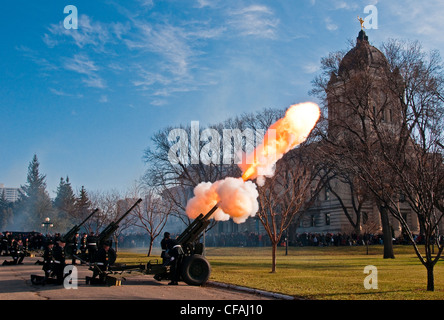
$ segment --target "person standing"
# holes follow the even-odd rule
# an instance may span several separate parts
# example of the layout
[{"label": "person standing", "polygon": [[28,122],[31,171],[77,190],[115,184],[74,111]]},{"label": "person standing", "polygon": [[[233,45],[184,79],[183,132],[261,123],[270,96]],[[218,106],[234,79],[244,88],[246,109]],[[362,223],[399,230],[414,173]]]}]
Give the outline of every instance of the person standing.
[{"label": "person standing", "polygon": [[53,267],[54,273],[56,277],[56,283],[60,285],[63,284],[64,276],[63,272],[66,265],[65,256],[65,240],[61,238],[60,237],[57,241],[57,245],[54,247],[53,252],[53,259],[54,263]]},{"label": "person standing", "polygon": [[82,255],[85,254],[86,254],[87,248],[87,234],[85,233],[83,233],[82,238],[80,240],[80,250]]},{"label": "person standing", "polygon": [[76,259],[75,255],[77,255],[78,246],[79,240],[79,235],[80,234],[76,233],[72,240],[72,241],[70,244],[70,248],[72,259],[72,264],[75,265],[76,265]]},{"label": "person standing", "polygon": [[170,234],[169,232],[166,232],[164,233],[164,237],[161,241],[161,245],[162,253],[161,251],[162,264],[165,265],[169,262],[169,259],[170,257],[167,252],[168,248],[167,249],[167,244],[170,239]]},{"label": "person standing", "polygon": [[93,263],[97,252],[97,239],[93,232],[91,232],[89,236],[88,234],[87,240],[88,258],[88,259],[90,263]]},{"label": "person standing", "polygon": [[54,243],[53,241],[49,241],[46,248],[45,249],[43,256],[43,265],[42,269],[45,273],[44,279],[45,283],[50,276],[51,278],[51,274],[53,270],[54,261],[53,260],[53,251]]},{"label": "person standing", "polygon": [[[168,253],[168,243],[171,239],[170,238],[170,233],[165,231],[164,236],[164,237],[161,241],[161,245],[162,253],[161,251],[162,264],[163,266],[167,266],[169,264],[171,256]],[[167,272],[163,272],[161,273],[155,274],[154,279],[160,281],[165,278],[166,278],[167,274]]]},{"label": "person standing", "polygon": [[183,256],[183,251],[177,240],[173,239],[170,239],[167,241],[168,253],[171,257],[169,262],[170,266],[171,282],[167,284],[170,285],[178,285],[179,277],[180,279],[180,274],[179,272]]}]

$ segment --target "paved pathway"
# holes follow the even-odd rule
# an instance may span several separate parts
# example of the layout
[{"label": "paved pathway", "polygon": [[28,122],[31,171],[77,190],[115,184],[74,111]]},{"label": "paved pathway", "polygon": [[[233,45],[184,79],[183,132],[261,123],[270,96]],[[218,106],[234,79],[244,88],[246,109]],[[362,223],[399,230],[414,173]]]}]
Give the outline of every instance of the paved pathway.
[{"label": "paved pathway", "polygon": [[[153,275],[140,275],[132,277],[128,277],[126,281],[123,281],[121,286],[94,286],[86,285],[85,280],[85,276],[91,276],[92,272],[85,266],[77,266],[78,276],[78,285],[77,289],[66,289],[62,286],[53,285],[37,286],[31,284],[30,277],[31,274],[43,275],[42,266],[33,264],[40,258],[28,258],[24,260],[24,265],[6,266],[0,266],[0,300],[160,300],[254,300],[271,299],[261,295],[224,289],[212,286],[200,287],[189,286],[183,283],[178,286],[168,286],[166,281],[159,282],[153,279]],[[10,257],[0,257],[10,260]]]}]

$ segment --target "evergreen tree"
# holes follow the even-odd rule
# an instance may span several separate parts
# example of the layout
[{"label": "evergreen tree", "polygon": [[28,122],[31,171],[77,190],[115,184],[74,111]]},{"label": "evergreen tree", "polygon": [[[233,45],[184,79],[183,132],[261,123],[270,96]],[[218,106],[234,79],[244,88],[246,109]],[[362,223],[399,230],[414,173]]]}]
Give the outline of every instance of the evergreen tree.
[{"label": "evergreen tree", "polygon": [[57,212],[57,219],[60,230],[68,228],[71,222],[75,216],[76,207],[75,206],[76,202],[76,198],[72,189],[71,185],[69,181],[69,177],[67,177],[66,181],[61,177],[57,192],[56,197],[53,202],[54,207]]},{"label": "evergreen tree", "polygon": [[37,155],[34,155],[33,159],[28,166],[27,185],[21,186],[20,195],[20,200],[26,200],[31,196],[37,194],[39,189],[46,189],[46,181],[45,183],[46,176],[40,174],[39,169],[39,165],[40,165],[38,160]]},{"label": "evergreen tree", "polygon": [[[78,197],[76,198],[75,207],[76,216],[78,221],[76,222],[79,222],[83,220],[91,213],[92,209],[92,205],[87,192],[83,185],[82,186]],[[93,219],[89,219],[85,224],[83,228],[89,232],[94,229],[93,228]]]},{"label": "evergreen tree", "polygon": [[45,175],[39,173],[39,167],[40,164],[36,155],[35,154],[28,167],[27,184],[21,187],[21,189],[18,204],[20,214],[19,225],[14,227],[24,230],[37,230],[41,228],[41,222],[47,217],[53,217],[53,211],[52,202],[46,189]]},{"label": "evergreen tree", "polygon": [[85,190],[84,186],[82,186],[80,192],[80,193],[76,201],[75,205],[77,213],[80,218],[86,217],[91,210],[91,202],[88,195],[86,190]]},{"label": "evergreen tree", "polygon": [[76,198],[69,181],[69,177],[67,176],[66,181],[61,177],[59,185],[57,189],[57,193],[53,203],[55,208],[66,213],[69,216],[73,216],[75,210]]}]

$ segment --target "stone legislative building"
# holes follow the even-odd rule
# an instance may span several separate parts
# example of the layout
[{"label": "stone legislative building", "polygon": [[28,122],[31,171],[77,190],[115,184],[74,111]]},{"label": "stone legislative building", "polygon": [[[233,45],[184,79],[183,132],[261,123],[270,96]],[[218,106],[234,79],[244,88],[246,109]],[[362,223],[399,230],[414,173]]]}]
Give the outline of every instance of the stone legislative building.
[{"label": "stone legislative building", "polygon": [[[358,79],[365,77],[373,77],[365,83],[372,83],[371,89],[367,92],[368,106],[374,116],[380,117],[380,124],[387,127],[400,125],[401,109],[395,97],[391,97],[380,88],[384,85],[384,78],[389,73],[394,76],[390,70],[388,62],[383,53],[369,43],[367,35],[361,30],[356,41],[356,45],[345,55],[339,65],[338,74],[332,74],[327,86],[328,128],[329,139],[341,139],[341,125],[332,126],[332,123],[344,123],[354,116],[346,100],[350,103],[350,96],[356,95],[355,91],[360,89],[361,84]],[[361,233],[377,234],[382,232],[381,220],[378,206],[372,201],[364,201],[360,210],[360,221],[357,221],[354,209],[358,206],[356,197],[352,197],[351,185],[338,179],[333,179],[327,188],[324,188],[312,207],[306,211],[293,230],[298,233],[353,233],[358,227]],[[420,234],[419,225],[416,214],[412,211],[406,202],[400,200],[398,204],[413,234]],[[402,228],[399,222],[389,214],[393,237],[401,236]],[[344,78],[358,83],[353,86],[347,86]],[[354,222],[359,224],[354,228],[346,214],[345,210]]]}]

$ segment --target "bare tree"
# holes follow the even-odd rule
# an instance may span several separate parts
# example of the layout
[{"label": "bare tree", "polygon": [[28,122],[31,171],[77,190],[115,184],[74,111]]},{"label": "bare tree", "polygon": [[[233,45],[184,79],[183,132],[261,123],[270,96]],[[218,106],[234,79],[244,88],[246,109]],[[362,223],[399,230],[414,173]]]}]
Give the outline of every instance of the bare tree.
[{"label": "bare tree", "polygon": [[[361,228],[362,216],[364,205],[369,199],[369,193],[367,189],[364,184],[360,183],[359,179],[351,177],[349,173],[343,173],[342,176],[338,175],[334,175],[327,180],[326,188],[327,186],[330,193],[331,192],[339,202],[340,205],[347,219],[350,223],[353,229],[356,234],[361,234]],[[343,199],[343,195],[334,188],[331,187],[331,180],[335,178],[341,183],[347,187],[350,196],[351,202],[351,211]]]},{"label": "bare tree", "polygon": [[[214,182],[230,175],[234,176],[239,175],[239,170],[236,166],[224,165],[222,157],[222,151],[216,154],[210,153],[205,153],[203,148],[207,143],[217,143],[205,135],[211,133],[215,136],[222,136],[222,125],[216,125],[206,128],[210,130],[203,134],[206,129],[194,126],[189,126],[176,128],[168,127],[156,133],[152,139],[153,147],[145,149],[144,160],[148,166],[145,176],[142,178],[143,184],[156,190],[158,194],[162,196],[163,200],[163,205],[167,206],[169,212],[177,217],[187,225],[191,222],[185,212],[186,205],[189,198],[193,197],[193,190],[200,182]],[[209,227],[210,230],[217,223],[213,220]],[[175,155],[181,161],[172,161]],[[182,148],[177,150],[173,147],[178,145]],[[222,148],[222,141],[220,141],[218,148]],[[202,161],[201,157],[207,157],[206,161]]]},{"label": "bare tree", "polygon": [[[382,46],[387,60],[382,59],[370,69],[368,64],[359,65],[360,61],[355,61],[354,69],[339,68],[330,75],[329,85],[322,76],[314,81],[319,90],[322,85],[327,94],[329,107],[335,104],[345,106],[350,114],[345,114],[346,120],[329,109],[329,123],[332,127],[328,137],[332,146],[331,153],[342,157],[350,172],[359,177],[375,198],[380,210],[383,229],[388,220],[387,212],[398,220],[405,234],[410,240],[419,259],[427,271],[427,290],[434,291],[433,268],[441,256],[443,247],[439,240],[443,214],[442,206],[444,177],[442,136],[444,127],[443,122],[443,88],[444,82],[443,67],[438,52],[425,53],[418,42],[405,42],[390,40]],[[406,205],[416,215],[424,242],[425,255],[421,253],[402,207]],[[435,245],[438,251],[433,253]]]},{"label": "bare tree", "polygon": [[284,156],[276,165],[276,172],[274,176],[265,180],[265,185],[258,187],[259,195],[259,208],[258,217],[265,229],[270,239],[272,246],[272,264],[271,273],[276,272],[276,254],[277,246],[283,236],[295,218],[303,213],[304,209],[308,208],[316,197],[325,183],[327,175],[314,159],[316,157],[312,157],[314,148],[305,146],[291,151]]},{"label": "bare tree", "polygon": [[151,255],[153,244],[155,240],[162,232],[173,209],[173,203],[164,199],[151,188],[144,188],[140,195],[143,200],[142,205],[134,209],[133,215],[136,219],[135,220],[134,225],[146,231],[149,239],[149,244],[147,256]]},{"label": "bare tree", "polygon": [[[386,196],[389,200],[386,207],[400,223],[413,245],[418,258],[427,270],[427,291],[434,291],[434,267],[439,259],[444,248],[439,240],[441,236],[440,232],[444,211],[442,206],[444,182],[444,165],[443,161],[444,149],[442,145],[444,128],[444,80],[443,65],[439,54],[436,50],[425,54],[419,42],[404,42],[392,40],[384,44],[383,49],[387,56],[394,74],[399,73],[402,81],[392,78],[387,89],[391,94],[396,94],[403,114],[402,121],[397,133],[397,140],[387,140],[387,131],[375,129],[384,160],[388,167],[396,174],[399,191]],[[400,194],[405,195],[405,199],[417,217],[424,242],[425,255],[421,253],[416,243],[405,217],[399,209],[399,202]],[[436,254],[432,253],[436,244],[437,250]]]},{"label": "bare tree", "polygon": [[[129,209],[133,202],[128,199],[124,199],[120,192],[116,190],[112,190],[108,191],[97,191],[90,194],[91,205],[100,209],[100,211],[96,218],[97,229],[96,233],[97,233],[112,222],[120,218],[121,215]],[[128,214],[119,224],[119,228],[114,232],[112,236],[116,251],[118,251],[119,239],[124,232],[134,224],[134,217]]]}]

